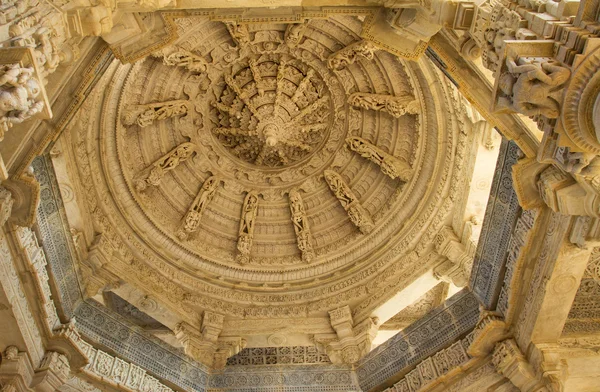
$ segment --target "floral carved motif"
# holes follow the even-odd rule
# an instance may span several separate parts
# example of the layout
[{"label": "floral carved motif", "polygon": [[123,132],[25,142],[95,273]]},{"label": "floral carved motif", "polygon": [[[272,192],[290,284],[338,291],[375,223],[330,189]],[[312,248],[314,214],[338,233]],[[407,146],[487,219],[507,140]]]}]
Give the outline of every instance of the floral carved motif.
[{"label": "floral carved motif", "polygon": [[334,171],[326,170],[324,174],[324,177],[329,187],[342,206],[346,211],[353,224],[358,227],[363,234],[367,234],[373,230],[374,224],[367,210],[362,206],[357,198],[347,184],[343,180],[341,176]]},{"label": "floral carved motif", "polygon": [[417,114],[419,109],[419,102],[412,97],[399,97],[388,95],[364,93],[352,93],[348,99],[348,103],[353,106],[369,110],[382,111],[388,113],[394,117],[398,118],[406,114]]},{"label": "floral carved motif", "polygon": [[392,155],[385,152],[381,149],[362,138],[354,136],[346,139],[347,144],[351,150],[356,152],[365,158],[379,165],[383,173],[393,179],[398,178],[405,182],[411,178],[412,171],[408,163],[404,162]]}]

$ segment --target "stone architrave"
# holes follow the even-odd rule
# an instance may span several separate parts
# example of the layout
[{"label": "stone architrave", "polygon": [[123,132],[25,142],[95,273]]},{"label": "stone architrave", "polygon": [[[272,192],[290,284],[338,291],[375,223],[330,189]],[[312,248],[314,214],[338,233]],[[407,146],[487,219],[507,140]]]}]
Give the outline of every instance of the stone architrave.
[{"label": "stone architrave", "polygon": [[351,44],[340,50],[332,54],[327,60],[328,67],[333,70],[340,70],[356,62],[359,56],[371,60],[373,59],[375,53],[378,49],[374,44],[366,40],[362,40]]},{"label": "stone architrave", "polygon": [[364,234],[370,233],[374,229],[374,224],[367,210],[362,206],[357,198],[347,184],[343,180],[340,175],[335,172],[327,169],[324,173],[324,177],[329,187],[342,206],[346,211],[352,223]]},{"label": "stone architrave", "polygon": [[351,150],[356,152],[363,157],[379,165],[383,173],[393,179],[398,178],[406,183],[411,177],[412,171],[409,165],[398,158],[385,152],[381,149],[362,138],[354,136],[346,139],[347,144]]},{"label": "stone architrave", "polygon": [[182,222],[180,227],[176,234],[180,240],[184,240],[188,239],[189,235],[197,231],[204,211],[214,196],[220,181],[217,177],[211,176],[205,180],[195,199],[182,220]]},{"label": "stone architrave", "polygon": [[304,204],[299,192],[296,189],[289,192],[290,208],[292,216],[292,221],[296,235],[298,247],[302,253],[303,260],[309,263],[313,260],[315,256],[312,244],[313,239],[310,230]]},{"label": "stone architrave", "polygon": [[189,101],[183,100],[175,100],[173,101],[160,102],[141,105],[132,105],[128,107],[123,116],[123,124],[129,126],[135,124],[143,128],[152,125],[154,122],[177,116],[182,116],[187,114],[190,108],[190,105]]},{"label": "stone architrave", "polygon": [[417,114],[419,111],[419,102],[410,96],[402,97],[398,97],[390,95],[379,94],[361,93],[352,93],[348,98],[348,103],[353,106],[369,110],[382,111],[387,113],[397,118],[407,114]]},{"label": "stone architrave", "polygon": [[258,197],[257,193],[252,191],[247,194],[244,202],[240,219],[237,248],[238,251],[237,260],[240,264],[244,264],[249,263],[254,233],[255,224],[258,208]]},{"label": "stone architrave", "polygon": [[169,152],[157,160],[151,165],[135,177],[134,183],[137,190],[141,192],[145,190],[149,186],[158,186],[166,173],[176,168],[181,163],[189,159],[192,155],[196,153],[196,146],[192,143],[186,142],[179,145]]}]

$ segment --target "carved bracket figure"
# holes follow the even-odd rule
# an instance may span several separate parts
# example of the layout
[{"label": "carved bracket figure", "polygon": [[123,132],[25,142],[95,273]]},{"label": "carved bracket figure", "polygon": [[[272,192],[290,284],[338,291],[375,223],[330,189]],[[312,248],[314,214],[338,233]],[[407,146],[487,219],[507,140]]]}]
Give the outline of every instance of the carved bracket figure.
[{"label": "carved bracket figure", "polygon": [[400,97],[390,95],[363,93],[352,93],[348,99],[348,103],[353,106],[365,109],[385,112],[397,118],[398,118],[406,114],[417,114],[419,111],[419,102],[410,96]]},{"label": "carved bracket figure", "polygon": [[245,46],[250,44],[250,34],[248,30],[248,26],[245,24],[239,24],[235,22],[224,22],[233,40],[240,46]]},{"label": "carved bracket figure", "polygon": [[237,247],[238,251],[237,260],[240,264],[245,264],[249,262],[251,248],[252,246],[255,224],[258,208],[258,195],[253,191],[247,194],[243,205],[240,222]]},{"label": "carved bracket figure", "polygon": [[138,174],[134,180],[134,184],[138,192],[142,192],[149,186],[158,186],[166,173],[176,168],[179,164],[192,156],[196,151],[196,146],[192,143],[187,142],[181,144],[159,159],[139,174]]},{"label": "carved bracket figure", "polygon": [[335,172],[327,169],[324,173],[324,177],[329,187],[348,214],[351,221],[363,234],[367,234],[373,230],[374,224],[368,212],[360,203],[358,199],[354,194],[349,187],[343,180],[340,175]]},{"label": "carved bracket figure", "polygon": [[144,105],[130,105],[124,113],[123,120],[124,125],[131,125],[136,124],[143,128],[148,126],[155,122],[176,116],[182,116],[187,114],[190,108],[190,102],[185,100],[173,100],[175,101],[170,101],[146,104]]},{"label": "carved bracket figure", "polygon": [[361,56],[369,60],[374,59],[374,54],[378,49],[371,41],[362,40],[351,44],[344,48],[332,54],[327,60],[328,67],[333,70],[340,70],[352,64]]},{"label": "carved bracket figure", "polygon": [[305,262],[310,263],[315,258],[312,242],[313,241],[308,222],[303,201],[298,190],[293,189],[289,194],[290,206],[294,228],[296,234],[298,247],[302,253],[302,257]]},{"label": "carved bracket figure", "polygon": [[299,45],[306,31],[308,24],[308,20],[306,20],[302,23],[298,23],[288,24],[285,34],[285,43],[289,48],[293,48]]},{"label": "carved bracket figure", "polygon": [[409,165],[393,155],[387,153],[365,140],[359,137],[348,137],[346,142],[351,150],[356,152],[365,158],[380,166],[383,173],[393,179],[398,178],[403,181],[406,182],[411,178],[412,171]]},{"label": "carved bracket figure", "polygon": [[220,181],[217,177],[211,176],[205,180],[199,192],[183,219],[180,227],[176,234],[179,239],[183,241],[188,239],[189,235],[197,231],[203,213],[207,206],[213,198]]},{"label": "carved bracket figure", "polygon": [[179,49],[174,52],[163,57],[163,64],[171,66],[183,67],[191,72],[198,73],[203,73],[207,71],[208,63],[204,58],[184,49]]}]

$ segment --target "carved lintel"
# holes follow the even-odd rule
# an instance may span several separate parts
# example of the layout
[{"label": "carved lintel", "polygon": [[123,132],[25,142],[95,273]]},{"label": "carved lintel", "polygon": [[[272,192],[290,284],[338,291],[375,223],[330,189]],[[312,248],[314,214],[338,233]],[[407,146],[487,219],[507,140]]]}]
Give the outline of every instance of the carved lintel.
[{"label": "carved lintel", "polygon": [[351,150],[356,152],[363,157],[379,165],[383,173],[393,179],[398,178],[405,182],[411,178],[412,171],[408,163],[406,163],[394,156],[385,152],[381,149],[362,138],[354,136],[346,139],[347,144]]},{"label": "carved lintel", "polygon": [[351,94],[348,99],[348,103],[353,106],[369,110],[382,111],[387,113],[397,118],[407,114],[417,114],[419,111],[419,102],[412,97],[408,96],[400,97],[389,95],[380,94],[360,93],[361,92]]},{"label": "carved lintel", "polygon": [[346,183],[343,180],[340,175],[335,172],[327,169],[324,173],[324,177],[329,187],[342,206],[346,211],[352,223],[359,228],[363,234],[367,234],[373,230],[374,224],[367,210],[362,206],[357,198]]},{"label": "carved lintel", "polygon": [[186,142],[179,145],[153,163],[134,178],[134,182],[136,189],[140,192],[144,191],[149,186],[158,186],[166,173],[176,168],[181,163],[193,156],[196,152],[196,146],[192,143]]},{"label": "carved lintel", "polygon": [[237,261],[242,264],[248,263],[250,259],[250,255],[253,239],[255,224],[258,208],[258,196],[256,192],[252,191],[247,194],[244,201],[240,221],[238,237],[237,250],[238,250]]},{"label": "carved lintel", "polygon": [[123,124],[128,126],[135,124],[143,128],[149,126],[155,122],[167,119],[173,117],[186,115],[190,109],[190,102],[186,100],[175,100],[171,101],[159,102],[140,105],[132,105],[128,106],[123,116]]},{"label": "carved lintel", "polygon": [[298,247],[302,253],[302,257],[304,261],[310,263],[315,258],[312,242],[313,241],[305,209],[304,203],[298,190],[293,190],[289,192],[290,208],[292,216],[292,221],[296,235]]},{"label": "carved lintel", "polygon": [[203,214],[207,206],[211,201],[215,194],[220,181],[217,177],[211,176],[205,180],[198,194],[182,220],[181,226],[177,232],[177,236],[180,240],[184,240],[188,239],[189,235],[197,231]]},{"label": "carved lintel", "polygon": [[374,58],[374,54],[378,49],[374,44],[366,40],[362,40],[351,44],[340,50],[332,54],[327,60],[328,67],[333,70],[340,70],[356,62],[359,56],[371,60]]}]

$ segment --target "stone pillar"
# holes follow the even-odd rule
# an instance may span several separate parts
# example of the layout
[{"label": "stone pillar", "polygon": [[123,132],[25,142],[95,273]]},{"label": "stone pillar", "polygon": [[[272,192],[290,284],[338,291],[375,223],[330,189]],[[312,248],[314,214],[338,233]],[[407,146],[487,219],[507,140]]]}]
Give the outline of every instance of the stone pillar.
[{"label": "stone pillar", "polygon": [[70,377],[70,365],[65,355],[52,351],[47,351],[39,368],[35,372],[31,386],[35,391],[42,392],[53,392],[59,389],[63,384],[67,382]]},{"label": "stone pillar", "polygon": [[29,386],[33,378],[33,368],[26,352],[20,352],[16,346],[8,346],[2,354],[2,360],[0,364],[0,386],[2,386],[2,391],[13,392],[30,392]]}]

